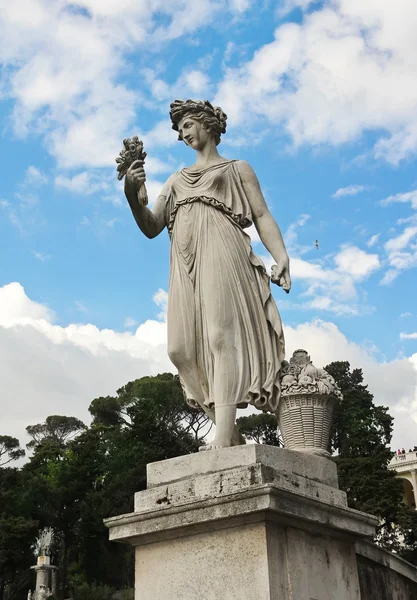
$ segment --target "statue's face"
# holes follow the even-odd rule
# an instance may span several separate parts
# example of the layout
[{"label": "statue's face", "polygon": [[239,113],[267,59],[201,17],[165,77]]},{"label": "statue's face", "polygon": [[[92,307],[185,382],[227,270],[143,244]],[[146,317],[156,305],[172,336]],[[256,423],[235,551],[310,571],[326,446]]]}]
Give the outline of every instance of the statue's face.
[{"label": "statue's face", "polygon": [[199,120],[194,119],[190,116],[186,116],[178,123],[178,133],[186,144],[195,150],[202,150],[210,139],[210,134],[205,128]]}]

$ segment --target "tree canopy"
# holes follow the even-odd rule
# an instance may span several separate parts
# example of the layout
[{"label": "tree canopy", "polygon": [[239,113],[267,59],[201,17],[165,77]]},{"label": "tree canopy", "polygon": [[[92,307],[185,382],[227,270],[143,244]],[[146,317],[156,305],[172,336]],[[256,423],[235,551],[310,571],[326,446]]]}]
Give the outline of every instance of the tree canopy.
[{"label": "tree canopy", "polygon": [[393,419],[388,412],[388,408],[374,403],[374,397],[363,381],[362,369],[350,369],[350,364],[346,361],[329,363],[325,368],[335,379],[342,391],[343,400],[336,406],[332,432],[332,450],[337,454],[334,458],[338,466],[339,485],[347,494],[349,507],[376,515],[379,519],[376,541],[386,548],[397,552],[412,559],[417,547],[415,541],[417,530],[417,513],[402,503],[403,493],[403,484],[394,471],[388,469],[388,465],[393,455],[389,445],[392,437]]},{"label": "tree canopy", "polygon": [[[12,535],[23,543],[31,559],[24,562],[26,570],[34,560],[32,547],[40,530],[50,526],[54,533],[53,561],[60,569],[60,596],[71,593],[75,599],[108,594],[110,590],[133,587],[133,550],[127,546],[109,543],[107,530],[102,523],[104,518],[133,510],[134,493],[146,487],[146,464],[197,451],[209,429],[207,416],[186,406],[178,377],[168,373],[153,377],[144,377],[123,386],[115,396],[100,397],[92,401],[90,408],[92,423],[88,428],[79,419],[57,415],[48,416],[45,422],[26,427],[31,440],[27,446],[33,453],[21,470],[12,470],[9,481],[19,477],[31,499],[30,514],[34,517],[25,530],[23,522],[14,521],[15,494],[23,494],[16,480],[10,487],[16,492],[1,500],[10,512],[4,514],[6,521],[1,523],[1,535],[9,547]],[[0,562],[0,575],[4,580],[10,599],[12,575]],[[15,597],[26,600],[26,593]],[[25,542],[22,536],[25,532],[29,538]],[[21,564],[15,561],[16,570]]]},{"label": "tree canopy", "polygon": [[7,435],[0,435],[0,467],[3,467],[11,462],[23,457],[25,455],[25,451],[20,447],[20,443],[18,439]]},{"label": "tree canopy", "polygon": [[[152,377],[144,377],[126,384],[114,395],[94,399],[90,406],[92,421],[89,427],[74,417],[51,415],[42,423],[28,426],[30,457],[20,470],[11,466],[13,460],[22,456],[23,451],[15,438],[0,435],[0,457],[4,465],[0,470],[0,600],[25,600],[31,581],[29,566],[35,562],[33,551],[37,536],[45,526],[54,530],[53,561],[59,568],[59,600],[69,593],[76,600],[110,598],[113,590],[133,587],[133,553],[130,547],[109,542],[103,518],[132,511],[134,493],[146,487],[146,464],[197,451],[211,428],[206,415],[186,406],[178,376],[167,373]],[[417,562],[417,514],[402,503],[402,483],[387,466],[392,454],[389,447],[393,421],[386,407],[378,406],[364,382],[361,369],[351,369],[348,362],[335,362],[325,367],[341,386],[344,398],[336,408],[330,448],[338,465],[340,485],[347,493],[350,507],[378,515],[380,522],[377,539],[379,543]],[[275,415],[258,413],[238,418],[239,431],[251,442],[281,445]],[[398,534],[403,535],[404,545],[400,546]]]}]

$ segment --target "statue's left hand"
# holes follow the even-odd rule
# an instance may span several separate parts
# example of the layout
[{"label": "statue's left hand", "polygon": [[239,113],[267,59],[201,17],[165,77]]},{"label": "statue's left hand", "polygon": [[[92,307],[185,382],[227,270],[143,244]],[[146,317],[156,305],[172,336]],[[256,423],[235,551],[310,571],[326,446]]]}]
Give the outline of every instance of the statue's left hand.
[{"label": "statue's left hand", "polygon": [[289,269],[289,263],[288,259],[283,260],[272,266],[271,271],[271,281],[284,289],[285,293],[289,293],[291,286],[291,279]]}]

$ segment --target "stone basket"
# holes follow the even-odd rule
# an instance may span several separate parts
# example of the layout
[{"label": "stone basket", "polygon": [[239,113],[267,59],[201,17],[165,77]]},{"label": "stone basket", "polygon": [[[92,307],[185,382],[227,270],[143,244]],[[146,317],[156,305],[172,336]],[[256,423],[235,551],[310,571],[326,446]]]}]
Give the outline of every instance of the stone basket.
[{"label": "stone basket", "polygon": [[339,389],[333,378],[323,369],[318,369],[314,366],[305,350],[297,350],[288,363],[284,361],[281,373],[281,386],[282,390],[280,402],[277,414],[277,419],[286,449],[313,453],[324,456],[329,456],[328,448],[334,408],[336,401],[342,397]]},{"label": "stone basket", "polygon": [[305,451],[323,455],[329,455],[327,450],[329,442],[335,400],[335,396],[325,395],[306,394],[304,395],[282,396],[278,412],[278,420],[285,447],[291,450]]}]

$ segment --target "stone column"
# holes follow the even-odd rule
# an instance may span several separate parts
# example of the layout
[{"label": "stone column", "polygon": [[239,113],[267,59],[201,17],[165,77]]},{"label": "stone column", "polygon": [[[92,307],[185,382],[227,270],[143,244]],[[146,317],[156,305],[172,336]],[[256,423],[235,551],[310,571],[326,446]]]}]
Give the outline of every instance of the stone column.
[{"label": "stone column", "polygon": [[50,566],[46,565],[39,564],[34,567],[30,567],[36,572],[36,585],[35,589],[38,591],[43,584],[47,589],[49,588]]},{"label": "stone column", "polygon": [[184,456],[148,465],[148,490],[136,493],[134,512],[106,520],[111,540],[130,543],[136,548],[136,600],[360,600],[360,593],[354,541],[373,537],[377,518],[348,508],[345,493],[338,490],[336,465],[326,458],[262,445],[252,444]]},{"label": "stone column", "polygon": [[51,576],[51,590],[54,597],[56,597],[57,591],[57,570],[55,567],[52,571]]},{"label": "stone column", "polygon": [[52,591],[55,595],[56,591],[56,567],[50,564],[50,557],[42,555],[37,558],[37,565],[30,568],[36,572],[36,580],[35,591],[38,592],[43,585],[48,591],[52,587]]},{"label": "stone column", "polygon": [[415,469],[414,468],[411,472],[412,484],[414,496],[414,500],[416,508],[417,510],[417,470]]}]

